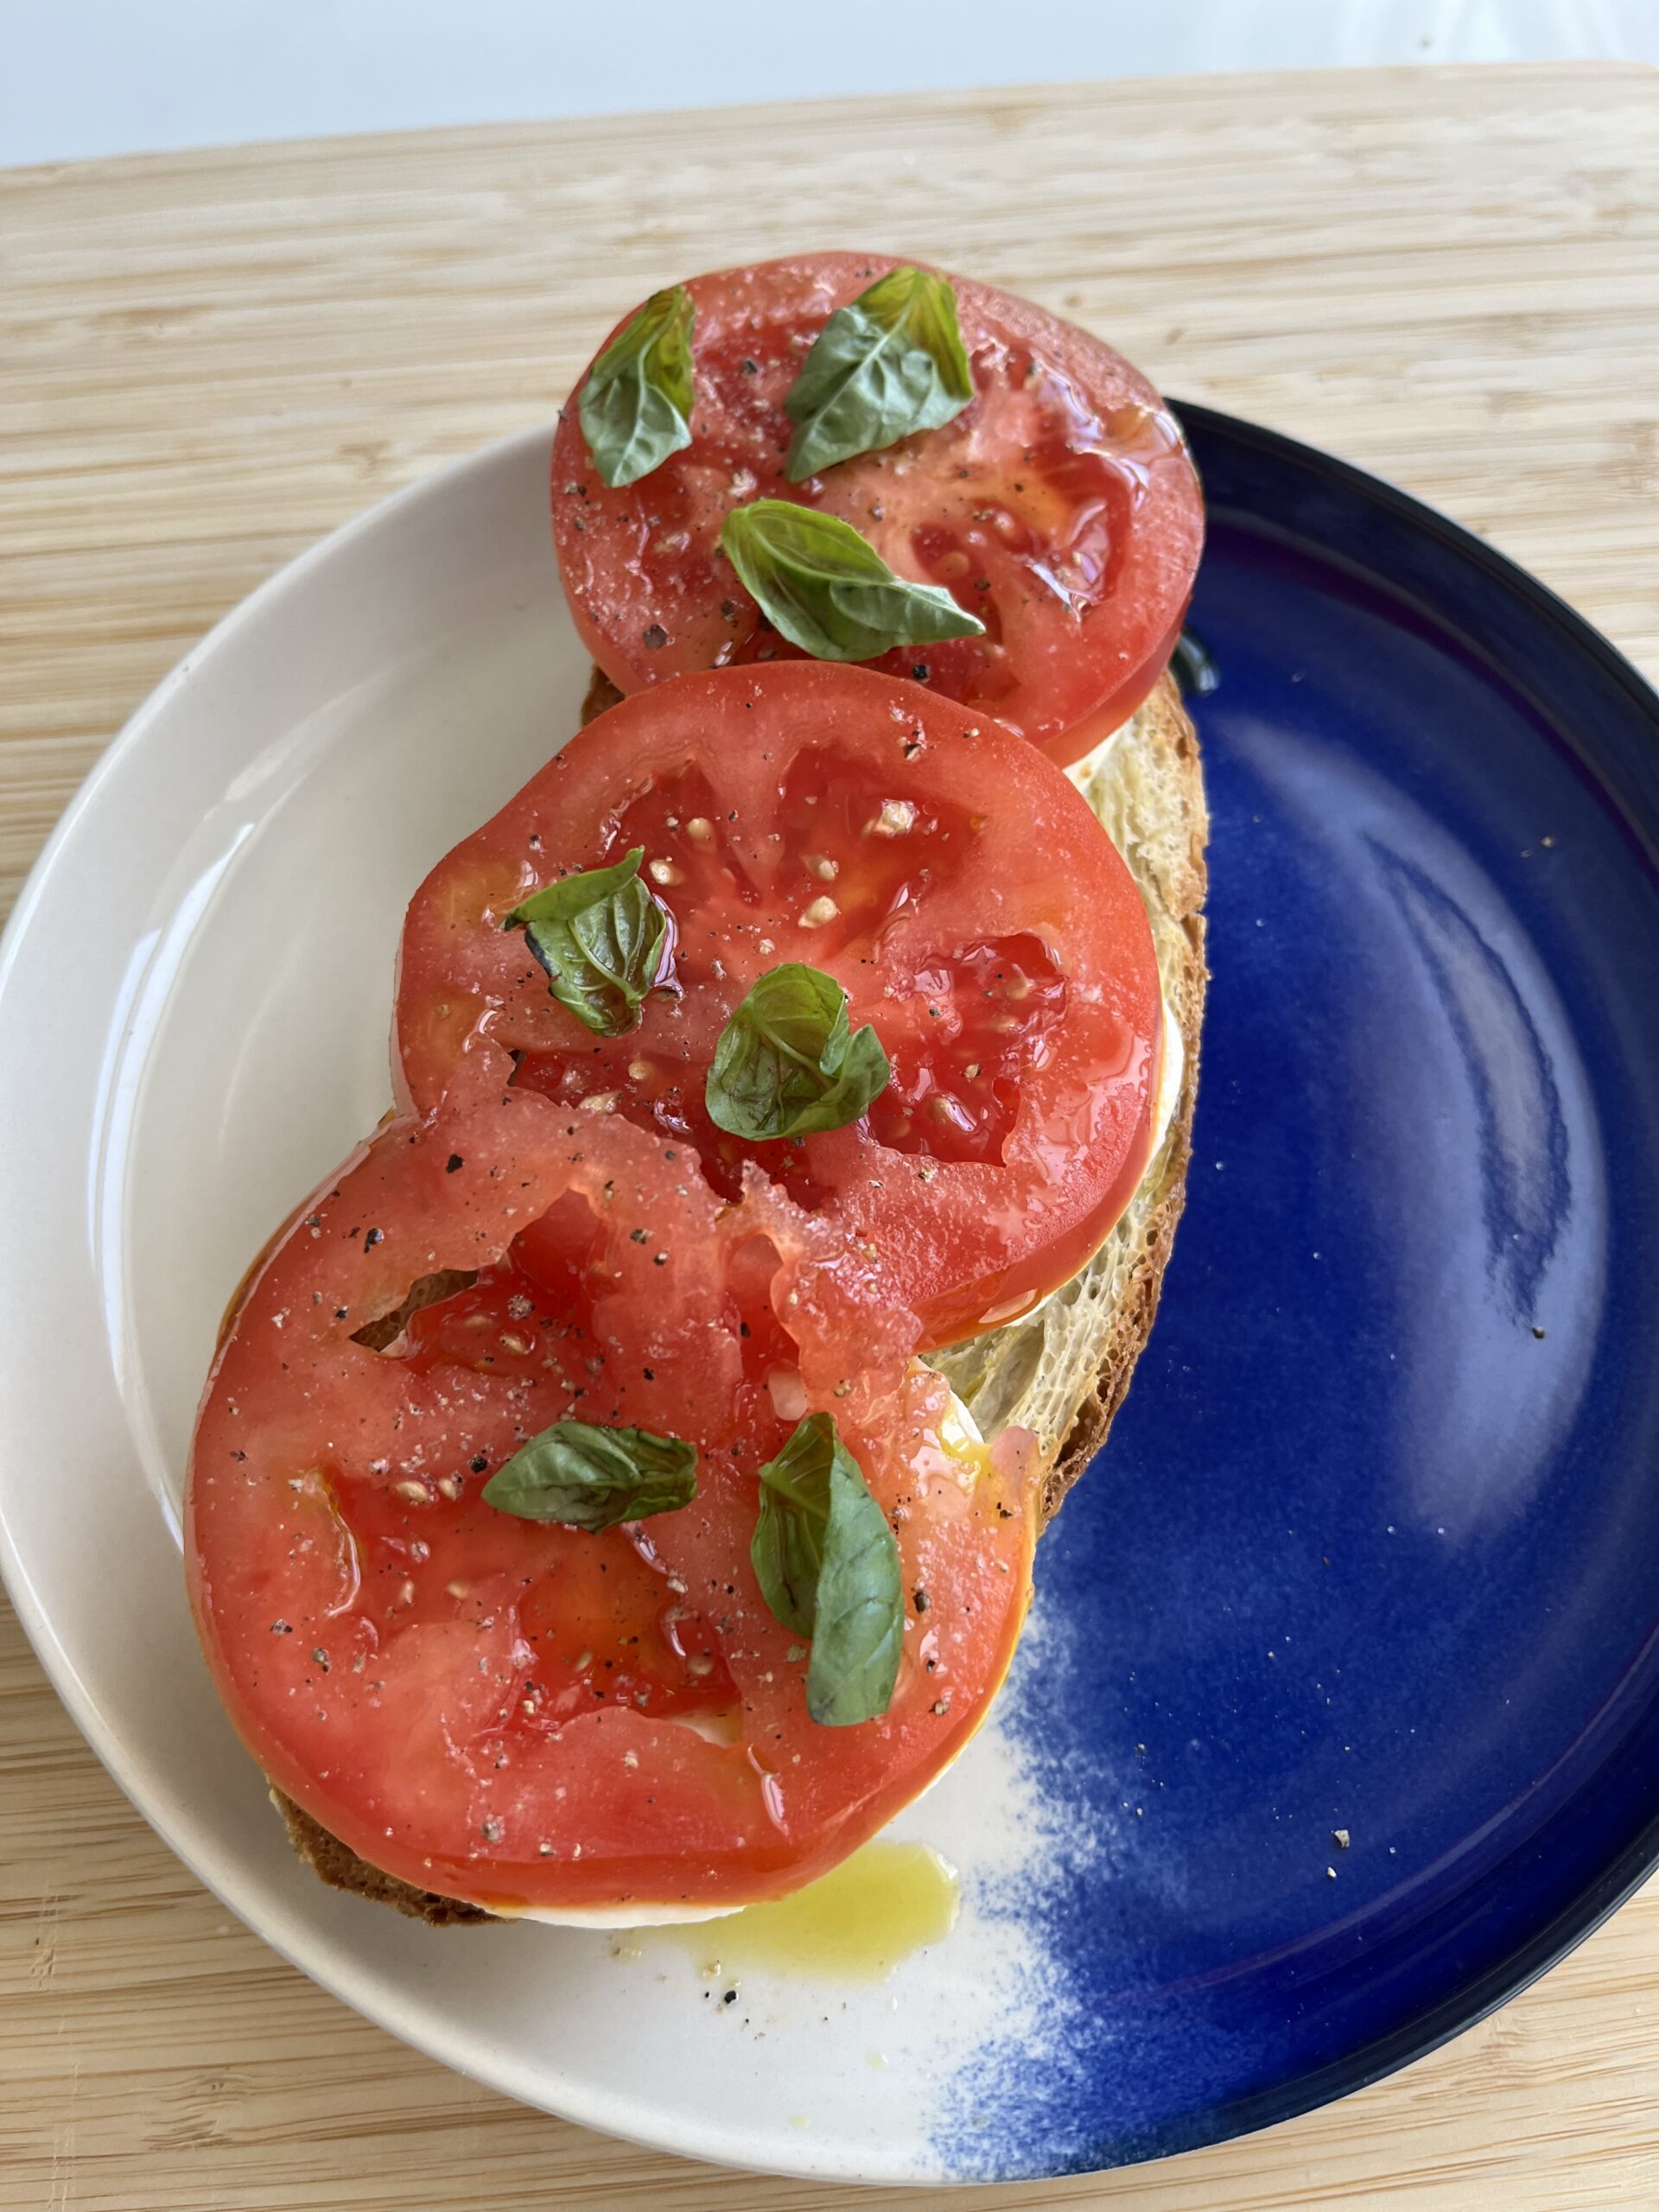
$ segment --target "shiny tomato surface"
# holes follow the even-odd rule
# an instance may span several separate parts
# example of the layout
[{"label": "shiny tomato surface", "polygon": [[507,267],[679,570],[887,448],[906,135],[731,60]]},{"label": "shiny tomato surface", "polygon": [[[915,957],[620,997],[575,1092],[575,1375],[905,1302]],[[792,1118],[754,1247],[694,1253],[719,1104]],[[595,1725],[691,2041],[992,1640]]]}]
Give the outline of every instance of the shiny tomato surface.
[{"label": "shiny tomato surface", "polygon": [[[588,725],[495,817],[442,861],[412,901],[402,946],[395,1034],[402,1081],[416,1109],[512,1078],[594,1117],[625,1120],[684,1148],[683,1172],[732,1200],[756,1177],[878,1262],[890,1301],[919,1316],[924,1350],[997,1325],[1070,1278],[1109,1231],[1143,1172],[1162,1007],[1150,925],[1131,875],[1082,797],[1050,760],[992,719],[867,671],[798,661],[708,672],[626,699]],[[721,1028],[757,976],[786,962],[816,966],[845,988],[853,1027],[873,1026],[891,1062],[892,1081],[855,1124],[780,1140],[750,1142],[715,1128],[705,1108],[705,1084]],[[520,928],[504,926],[517,905],[556,877],[612,863],[642,847],[646,882],[671,918],[672,957],[632,1026],[613,1037],[594,1035],[555,996]]]},{"label": "shiny tomato surface", "polygon": [[[186,1510],[189,1589],[208,1664],[240,1733],[270,1778],[365,1860],[416,1885],[509,1911],[721,1907],[785,1891],[836,1863],[917,1793],[967,1739],[1006,1669],[1027,1600],[1033,1488],[1017,1436],[990,1453],[949,1448],[943,1382],[909,1358],[912,1329],[861,1257],[766,1187],[727,1205],[669,1142],[624,1117],[594,1118],[529,1090],[506,1090],[431,1122],[393,1121],[296,1217],[248,1288],[217,1360],[197,1422]],[[759,1468],[807,1411],[830,1411],[896,1532],[907,1602],[899,1678],[886,1717],[842,1727],[812,1722],[804,1696],[806,1649],[767,1611],[749,1563]],[[525,1521],[483,1503],[483,1485],[524,1439],[567,1415],[680,1436],[698,1447],[697,1494],[690,1505],[597,1534]]]},{"label": "shiny tomato surface", "polygon": [[784,404],[807,351],[829,316],[896,264],[890,256],[831,252],[747,265],[690,279],[695,309],[692,442],[629,487],[609,490],[591,462],[574,401],[564,409],[554,447],[550,494],[559,564],[577,626],[600,666],[626,692],[699,668],[791,657],[717,548],[725,515],[757,497],[785,498],[821,508],[854,524],[901,577],[944,587],[986,626],[986,635],[891,651],[871,665],[922,682],[943,697],[995,715],[1065,764],[1080,758],[1146,698],[1173,647],[1192,589],[1204,533],[1201,493],[1179,427],[1147,378],[1103,342],[1016,296],[951,276],[976,396],[954,421],[790,485],[782,470],[793,429]]}]

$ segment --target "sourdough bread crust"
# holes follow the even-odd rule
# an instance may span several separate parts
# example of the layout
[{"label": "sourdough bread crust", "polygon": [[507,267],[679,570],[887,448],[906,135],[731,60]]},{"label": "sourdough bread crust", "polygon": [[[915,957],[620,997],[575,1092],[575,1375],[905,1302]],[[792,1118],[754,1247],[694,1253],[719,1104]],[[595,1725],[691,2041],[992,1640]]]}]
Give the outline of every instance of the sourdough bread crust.
[{"label": "sourdough bread crust", "polygon": [[[1040,1510],[1045,1526],[1104,1441],[1154,1320],[1164,1272],[1184,1202],[1206,985],[1203,911],[1208,823],[1197,739],[1172,676],[1166,672],[1085,791],[1134,873],[1151,918],[1166,1001],[1180,1031],[1185,1053],[1181,1093],[1166,1136],[1129,1209],[1097,1257],[1039,1313],[935,1358],[989,1435],[1013,1423],[1038,1427],[1049,1462]],[[328,1885],[379,1902],[434,1926],[480,1925],[497,1918],[480,1906],[407,1885],[367,1863],[275,1787],[270,1791],[296,1851]],[[583,704],[583,725],[622,696],[596,666]],[[1057,1435],[1044,1433],[1042,1423],[1059,1407],[1068,1408]]]},{"label": "sourdough bread crust", "polygon": [[420,1890],[372,1866],[337,1838],[290,1798],[273,1786],[269,1796],[283,1819],[291,1847],[329,1886],[391,1905],[404,1914],[436,1926],[489,1923],[498,1918],[479,1905],[435,1892]]},{"label": "sourdough bread crust", "polygon": [[1113,1327],[1101,1352],[1094,1387],[1078,1408],[1043,1494],[1044,1525],[1105,1441],[1113,1420],[1127,1395],[1135,1368],[1155,1319],[1165,1271],[1184,1205],[1200,1060],[1201,1029],[1208,982],[1203,903],[1207,887],[1208,818],[1196,734],[1173,678],[1166,672],[1152,702],[1151,742],[1166,753],[1176,787],[1181,823],[1166,847],[1149,850],[1144,861],[1143,896],[1152,887],[1185,943],[1165,981],[1166,997],[1181,1031],[1185,1056],[1181,1091],[1139,1229],[1141,1249],[1117,1303]]},{"label": "sourdough bread crust", "polygon": [[1173,677],[1167,672],[1086,783],[1084,790],[1135,877],[1151,922],[1166,1002],[1180,1033],[1183,1057],[1181,1089],[1168,1130],[1125,1215],[1090,1262],[1032,1315],[933,1357],[988,1437],[1014,1425],[1034,1430],[1047,1468],[1041,1510],[1045,1526],[1103,1442],[1148,1337],[1185,1194],[1207,980],[1203,913],[1208,822],[1197,737]]}]

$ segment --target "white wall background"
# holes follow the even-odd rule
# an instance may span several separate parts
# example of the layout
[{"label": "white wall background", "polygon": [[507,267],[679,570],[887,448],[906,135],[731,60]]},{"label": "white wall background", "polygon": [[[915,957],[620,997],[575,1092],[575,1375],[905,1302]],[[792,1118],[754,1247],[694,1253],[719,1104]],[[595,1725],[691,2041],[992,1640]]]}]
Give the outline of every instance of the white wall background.
[{"label": "white wall background", "polygon": [[317,134],[849,92],[1306,65],[1619,56],[1659,62],[1659,0],[0,0],[0,165]]}]

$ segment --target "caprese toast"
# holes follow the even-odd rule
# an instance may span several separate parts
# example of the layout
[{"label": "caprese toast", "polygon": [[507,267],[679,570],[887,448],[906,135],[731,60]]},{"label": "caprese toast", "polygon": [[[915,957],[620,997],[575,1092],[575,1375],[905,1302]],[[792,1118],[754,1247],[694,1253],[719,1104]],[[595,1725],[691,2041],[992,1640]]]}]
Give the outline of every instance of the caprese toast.
[{"label": "caprese toast", "polygon": [[553,445],[553,525],[567,596],[598,665],[587,726],[416,891],[395,984],[393,1115],[286,1225],[238,1296],[202,1398],[186,1497],[189,1591],[209,1668],[302,1853],[325,1878],[435,1922],[524,1916],[609,1926],[707,1916],[785,1893],[833,1867],[927,1786],[982,1721],[1014,1652],[1039,1529],[1102,1442],[1150,1326],[1184,1188],[1204,993],[1205,809],[1196,741],[1168,670],[1202,539],[1198,491],[1178,428],[1145,379],[1099,342],[1010,296],[887,258],[833,254],[723,272],[658,295],[619,327],[578,385]]}]

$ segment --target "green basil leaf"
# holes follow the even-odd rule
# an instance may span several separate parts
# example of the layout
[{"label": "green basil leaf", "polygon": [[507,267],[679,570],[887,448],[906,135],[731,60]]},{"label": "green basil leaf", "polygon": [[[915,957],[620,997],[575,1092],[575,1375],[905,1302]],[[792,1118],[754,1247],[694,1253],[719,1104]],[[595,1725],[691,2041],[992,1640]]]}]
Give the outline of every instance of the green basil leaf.
[{"label": "green basil leaf", "polygon": [[724,1131],[754,1141],[788,1137],[845,1126],[860,1119],[891,1079],[890,1062],[872,1026],[850,1032],[846,993],[834,977],[803,963],[790,963],[769,970],[758,978],[721,1030],[705,1086],[705,1102],[711,1119]]},{"label": "green basil leaf", "polygon": [[485,1503],[519,1517],[594,1531],[686,1506],[696,1494],[696,1450],[690,1443],[630,1427],[603,1427],[569,1418],[556,1423],[524,1445],[491,1478],[481,1491]]},{"label": "green basil leaf", "polygon": [[809,1714],[815,1722],[830,1726],[856,1725],[883,1714],[890,1704],[899,1664],[904,1614],[901,1567],[893,1529],[829,1415],[817,1413],[802,1421],[779,1454],[760,1471],[760,1502],[750,1555],[766,1605],[782,1625],[812,1643],[805,1684]]},{"label": "green basil leaf", "polygon": [[785,475],[795,483],[861,453],[886,448],[914,432],[941,427],[954,418],[975,397],[971,369],[960,333],[954,291],[946,279],[931,271],[900,265],[878,280],[854,302],[832,314],[810,351],[785,404],[797,430],[785,460]]},{"label": "green basil leaf", "polygon": [[634,1025],[645,996],[660,982],[669,927],[667,913],[639,877],[644,847],[638,847],[613,866],[561,878],[530,897],[507,917],[507,926],[524,926],[531,949],[548,975],[552,995],[596,1034],[616,1037]]},{"label": "green basil leaf", "polygon": [[690,417],[694,405],[691,345],[695,311],[689,292],[678,286],[653,295],[598,357],[582,388],[578,404],[582,432],[598,474],[610,488],[633,484],[691,442]]},{"label": "green basil leaf", "polygon": [[719,541],[741,580],[779,632],[812,657],[835,661],[870,660],[893,647],[983,633],[984,624],[959,607],[946,588],[901,580],[852,525],[829,514],[792,502],[762,498],[728,512]]}]

